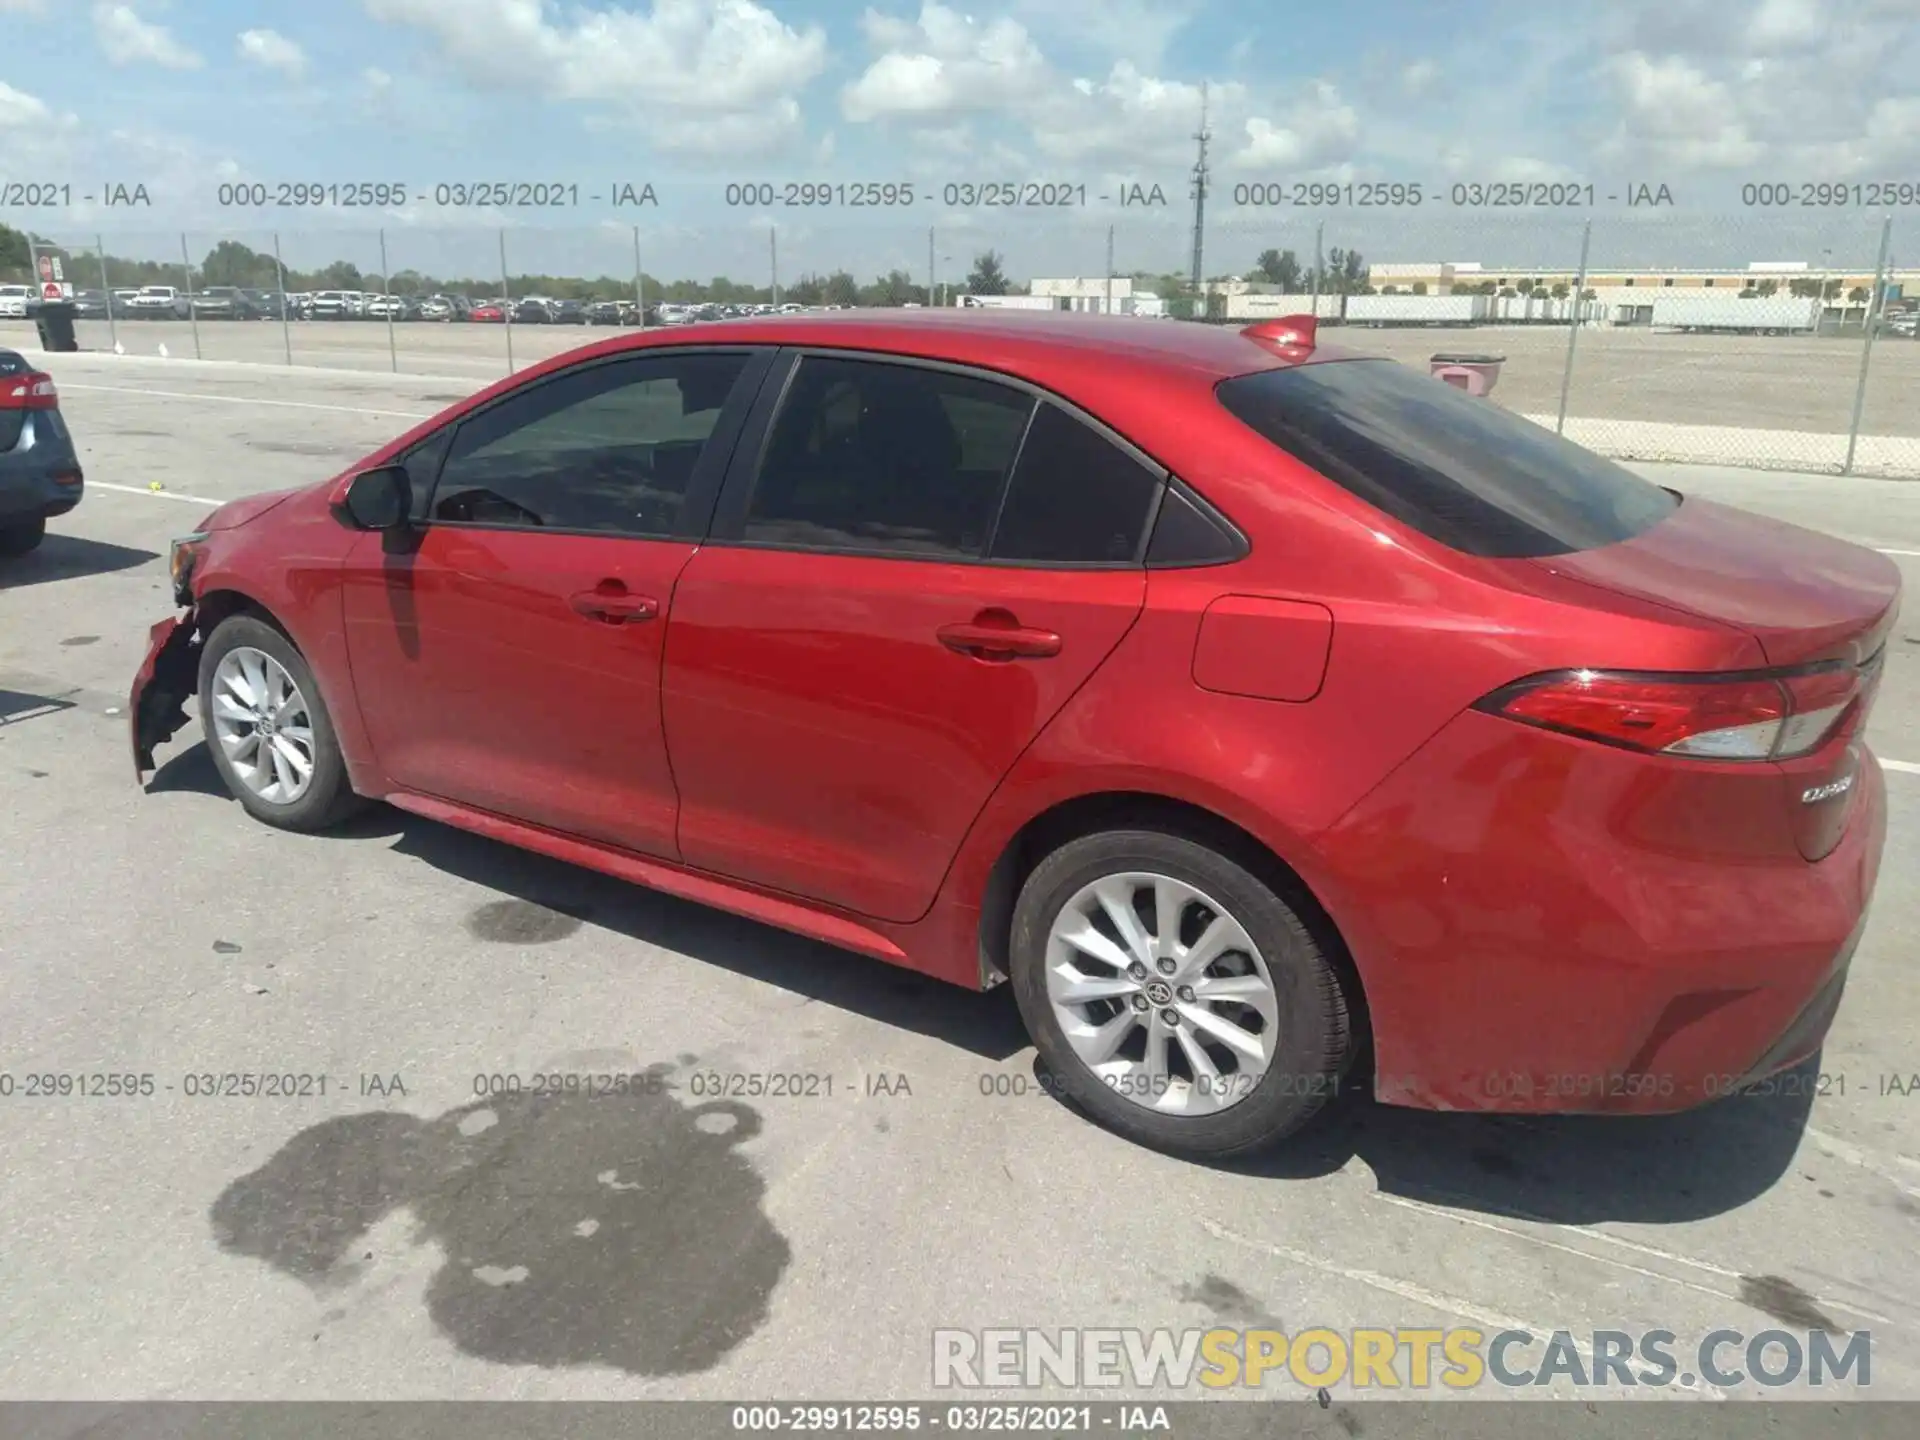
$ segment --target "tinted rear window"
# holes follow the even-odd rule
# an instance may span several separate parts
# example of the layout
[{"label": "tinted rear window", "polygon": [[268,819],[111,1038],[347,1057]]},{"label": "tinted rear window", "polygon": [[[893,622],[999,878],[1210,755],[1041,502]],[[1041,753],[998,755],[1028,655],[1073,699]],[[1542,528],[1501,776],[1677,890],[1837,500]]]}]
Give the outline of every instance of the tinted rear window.
[{"label": "tinted rear window", "polygon": [[1243,376],[1223,383],[1216,393],[1230,412],[1270,441],[1396,519],[1461,552],[1490,557],[1546,557],[1618,543],[1641,533],[1669,514],[1679,503],[1668,491],[1482,398],[1474,398],[1396,361],[1329,361]]}]

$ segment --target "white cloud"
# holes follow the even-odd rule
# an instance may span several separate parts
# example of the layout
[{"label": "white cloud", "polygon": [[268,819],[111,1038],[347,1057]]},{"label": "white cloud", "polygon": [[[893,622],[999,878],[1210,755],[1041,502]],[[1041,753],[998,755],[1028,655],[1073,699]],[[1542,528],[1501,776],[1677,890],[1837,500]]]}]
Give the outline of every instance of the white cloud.
[{"label": "white cloud", "polygon": [[1440,73],[1438,64],[1430,58],[1423,58],[1410,63],[1403,68],[1400,75],[1402,89],[1409,96],[1416,97],[1426,94],[1432,87]]},{"label": "white cloud", "polygon": [[1358,113],[1342,100],[1336,87],[1322,81],[1314,86],[1312,97],[1294,105],[1280,125],[1262,116],[1249,116],[1244,122],[1245,144],[1229,156],[1228,163],[1239,169],[1275,171],[1314,170],[1350,158],[1358,147],[1360,130]]},{"label": "white cloud", "polygon": [[1035,88],[1052,82],[1046,62],[1022,25],[1006,17],[984,24],[932,0],[928,0],[915,23],[867,11],[862,22],[870,44],[884,51],[842,94],[842,110],[849,119],[863,121],[902,115],[927,116],[1013,108],[1033,97]]},{"label": "white cloud", "polygon": [[306,61],[304,51],[296,42],[270,29],[251,29],[239,34],[236,47],[241,57],[266,68],[279,71],[289,76],[298,77],[304,72]]},{"label": "white cloud", "polygon": [[1728,84],[1711,78],[1695,64],[1673,55],[1656,59],[1635,51],[1615,58],[1609,68],[1622,110],[1622,136],[1640,144],[1654,160],[1688,170],[1751,167],[1763,157],[1767,148],[1751,136]]},{"label": "white cloud", "polygon": [[721,132],[761,146],[788,137],[801,126],[796,95],[826,66],[826,37],[818,25],[796,30],[754,0],[654,0],[645,12],[622,8],[574,9],[550,19],[543,0],[362,0],[375,19],[414,26],[432,37],[451,66],[471,83],[492,89],[536,91],[551,98],[600,104],[642,121],[658,144],[711,150],[710,135]]},{"label": "white cloud", "polygon": [[46,0],[0,0],[0,14],[35,14],[44,13],[47,7]]},{"label": "white cloud", "polygon": [[200,56],[176,40],[166,28],[143,19],[130,4],[95,4],[92,15],[96,37],[108,59],[116,65],[148,63],[171,69],[193,69],[203,64]]},{"label": "white cloud", "polygon": [[14,88],[4,82],[0,82],[0,131],[28,128],[42,123],[50,116],[49,108],[39,98]]}]

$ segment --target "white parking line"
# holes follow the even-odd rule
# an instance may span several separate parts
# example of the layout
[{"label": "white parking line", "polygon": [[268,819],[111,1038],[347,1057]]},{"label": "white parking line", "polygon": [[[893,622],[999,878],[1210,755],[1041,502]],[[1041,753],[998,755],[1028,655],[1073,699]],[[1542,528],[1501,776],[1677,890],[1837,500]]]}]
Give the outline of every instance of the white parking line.
[{"label": "white parking line", "polygon": [[259,397],[222,395],[203,392],[179,392],[150,390],[140,387],[94,385],[59,382],[59,388],[64,391],[132,394],[154,397],[310,410],[419,420],[430,418],[439,412],[403,412],[359,406],[293,401]]},{"label": "white parking line", "polygon": [[1920,774],[1920,763],[1908,762],[1881,758],[1880,763],[1883,769],[1912,774]]},{"label": "white parking line", "polygon": [[85,483],[87,490],[99,489],[120,493],[213,506],[226,505],[227,501],[202,497],[164,490],[155,490],[138,487],[113,484],[89,479]]}]

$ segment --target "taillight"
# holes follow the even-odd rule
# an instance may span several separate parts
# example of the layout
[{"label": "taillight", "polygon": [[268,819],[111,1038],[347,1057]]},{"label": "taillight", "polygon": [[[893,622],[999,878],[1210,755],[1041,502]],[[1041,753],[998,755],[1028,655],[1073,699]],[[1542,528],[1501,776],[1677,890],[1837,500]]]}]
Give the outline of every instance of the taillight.
[{"label": "taillight", "polygon": [[52,377],[42,372],[29,372],[0,380],[0,410],[52,410],[58,407],[57,389]]},{"label": "taillight", "polygon": [[1829,738],[1861,694],[1860,674],[1852,665],[1835,664],[1799,670],[1723,675],[1580,671],[1557,672],[1518,682],[1488,696],[1475,708],[1541,727],[1639,751],[1705,759],[1739,761],[1787,759],[1812,752]]}]

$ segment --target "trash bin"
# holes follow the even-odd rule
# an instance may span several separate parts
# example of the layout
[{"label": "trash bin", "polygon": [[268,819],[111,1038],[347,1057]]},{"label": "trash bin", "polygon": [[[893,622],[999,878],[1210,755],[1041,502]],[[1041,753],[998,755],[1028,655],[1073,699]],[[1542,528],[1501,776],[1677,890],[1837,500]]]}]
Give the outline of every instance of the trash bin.
[{"label": "trash bin", "polygon": [[41,349],[50,352],[74,352],[79,349],[74,325],[76,308],[72,303],[64,301],[46,301],[39,306],[35,318]]},{"label": "trash bin", "polygon": [[1430,359],[1430,372],[1433,377],[1477,396],[1483,396],[1491,392],[1497,381],[1505,357],[1501,355],[1447,352],[1432,355]]}]

